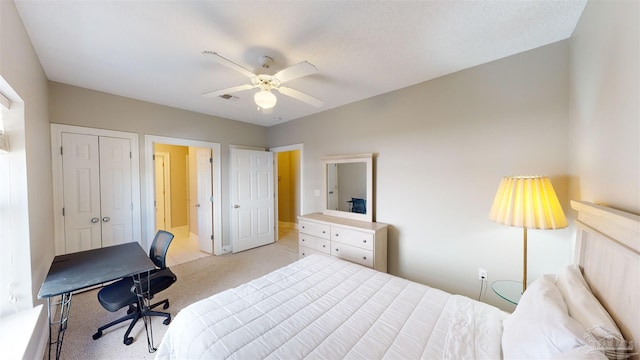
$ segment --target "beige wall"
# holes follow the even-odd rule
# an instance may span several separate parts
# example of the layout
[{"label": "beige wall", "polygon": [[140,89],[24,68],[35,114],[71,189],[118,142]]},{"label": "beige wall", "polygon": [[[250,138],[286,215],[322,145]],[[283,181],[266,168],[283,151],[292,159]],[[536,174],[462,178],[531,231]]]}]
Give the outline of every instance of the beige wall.
[{"label": "beige wall", "polygon": [[[49,120],[47,101],[48,94],[46,77],[36,55],[13,2],[9,1],[0,1],[0,76],[13,88],[24,104],[14,104],[24,112],[24,118],[7,128],[10,138],[12,156],[21,163],[21,173],[14,173],[10,175],[15,186],[17,202],[11,205],[17,227],[10,230],[17,246],[15,262],[16,272],[26,276],[15,280],[14,289],[18,298],[16,309],[32,308],[33,303],[42,303],[36,296],[45,277],[54,254],[53,231],[53,207]],[[3,232],[3,251],[7,251],[7,238]],[[7,289],[3,286],[0,294],[4,303]]]},{"label": "beige wall", "polygon": [[[100,92],[54,82],[49,82],[49,109],[51,122],[56,123],[138,133],[140,137],[141,174],[145,174],[145,168],[150,161],[150,154],[145,154],[144,143],[144,135],[153,135],[212,142],[221,144],[222,229],[223,243],[229,243],[229,200],[228,179],[229,145],[245,145],[266,148],[267,136],[265,127],[210,116]],[[147,224],[146,204],[154,199],[146,199],[146,180],[144,175],[141,180],[142,206],[142,223]],[[149,239],[152,235],[146,234],[143,226],[143,239]]]},{"label": "beige wall", "polygon": [[[522,230],[492,223],[488,219],[488,212],[502,175],[545,174],[551,177],[564,209],[568,210],[569,140],[568,98],[569,94],[568,65],[569,57],[568,42],[564,41],[339,108],[269,128],[269,145],[273,147],[293,143],[304,143],[304,213],[321,211],[323,194],[316,198],[315,189],[323,190],[322,157],[329,155],[372,152],[377,154],[375,161],[375,221],[390,223],[388,260],[390,273],[476,298],[479,291],[478,266],[488,269],[489,280],[521,278]],[[555,272],[571,260],[571,230],[529,231],[529,274],[532,279],[543,273]],[[509,307],[489,290],[485,300],[505,308]]]},{"label": "beige wall", "polygon": [[586,7],[571,40],[571,83],[572,157],[572,198],[605,204],[624,210],[640,213],[640,53],[640,3],[636,1],[590,1]]}]

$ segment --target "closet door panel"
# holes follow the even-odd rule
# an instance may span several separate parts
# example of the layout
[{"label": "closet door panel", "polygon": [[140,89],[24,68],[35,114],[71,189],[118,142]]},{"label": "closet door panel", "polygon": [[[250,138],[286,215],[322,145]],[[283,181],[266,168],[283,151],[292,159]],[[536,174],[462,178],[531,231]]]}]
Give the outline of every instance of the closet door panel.
[{"label": "closet door panel", "polygon": [[100,137],[99,141],[100,157],[100,181],[102,236],[102,246],[110,246],[133,241],[133,230],[131,166],[131,144],[129,139],[106,137]]},{"label": "closet door panel", "polygon": [[63,175],[65,247],[66,253],[92,249],[101,247],[100,190],[99,149],[97,136],[68,133],[62,133],[62,159]]}]

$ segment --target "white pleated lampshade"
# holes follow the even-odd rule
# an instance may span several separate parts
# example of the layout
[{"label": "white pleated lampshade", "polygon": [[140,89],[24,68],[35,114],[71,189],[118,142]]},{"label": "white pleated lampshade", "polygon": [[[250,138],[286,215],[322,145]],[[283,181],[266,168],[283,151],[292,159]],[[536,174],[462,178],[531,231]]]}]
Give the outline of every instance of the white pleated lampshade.
[{"label": "white pleated lampshade", "polygon": [[497,192],[488,218],[495,222],[506,225],[531,229],[558,229],[567,227],[567,221],[549,178],[542,176],[510,176],[502,179]]}]

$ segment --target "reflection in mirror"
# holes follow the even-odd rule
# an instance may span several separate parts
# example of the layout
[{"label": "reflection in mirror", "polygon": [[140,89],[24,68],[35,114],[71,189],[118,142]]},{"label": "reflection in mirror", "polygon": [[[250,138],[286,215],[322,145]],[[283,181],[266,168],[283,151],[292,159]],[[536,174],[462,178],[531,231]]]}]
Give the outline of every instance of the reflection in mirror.
[{"label": "reflection in mirror", "polygon": [[361,154],[357,155],[336,156],[325,159],[325,192],[326,198],[324,214],[366,221],[372,221],[373,217],[372,210],[372,154]]},{"label": "reflection in mirror", "polygon": [[343,211],[366,214],[366,162],[355,162],[353,163],[337,163],[327,164],[327,208],[333,210]]}]

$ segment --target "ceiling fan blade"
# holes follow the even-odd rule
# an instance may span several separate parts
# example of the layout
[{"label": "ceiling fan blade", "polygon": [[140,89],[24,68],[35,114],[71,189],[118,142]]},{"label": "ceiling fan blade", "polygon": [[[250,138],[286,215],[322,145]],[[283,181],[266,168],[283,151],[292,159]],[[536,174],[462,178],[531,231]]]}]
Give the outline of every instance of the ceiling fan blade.
[{"label": "ceiling fan blade", "polygon": [[204,50],[202,54],[210,55],[213,59],[219,63],[232,69],[250,78],[255,77],[255,74],[243,67],[223,57],[216,52]]},{"label": "ceiling fan blade", "polygon": [[246,85],[241,85],[229,88],[219,90],[205,93],[202,94],[202,96],[207,97],[215,97],[236,92],[247,90],[254,88],[254,85],[248,84],[244,84]]},{"label": "ceiling fan blade", "polygon": [[284,95],[291,97],[309,104],[315,107],[320,107],[324,105],[323,101],[316,98],[307,94],[301,92],[297,90],[285,87],[278,87],[277,90]]},{"label": "ceiling fan blade", "polygon": [[302,62],[294,65],[284,69],[276,73],[274,77],[278,79],[280,83],[284,83],[295,79],[313,74],[318,72],[317,68],[312,64],[306,61]]}]

